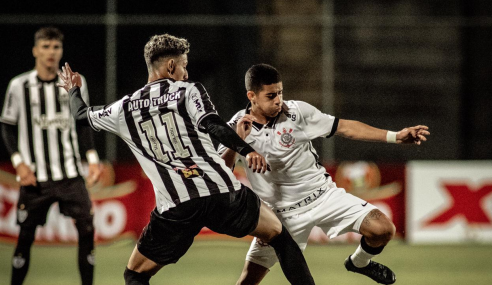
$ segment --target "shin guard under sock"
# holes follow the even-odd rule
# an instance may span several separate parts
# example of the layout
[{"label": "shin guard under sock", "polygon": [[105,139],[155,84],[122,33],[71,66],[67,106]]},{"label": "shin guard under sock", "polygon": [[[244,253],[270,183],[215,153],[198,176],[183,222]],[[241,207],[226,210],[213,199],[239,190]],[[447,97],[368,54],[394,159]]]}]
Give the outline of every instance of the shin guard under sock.
[{"label": "shin guard under sock", "polygon": [[275,250],[275,251],[284,274],[291,284],[298,285],[302,285],[315,284],[301,250],[297,244],[292,238],[286,228],[282,225],[282,232],[271,241],[269,243]]}]

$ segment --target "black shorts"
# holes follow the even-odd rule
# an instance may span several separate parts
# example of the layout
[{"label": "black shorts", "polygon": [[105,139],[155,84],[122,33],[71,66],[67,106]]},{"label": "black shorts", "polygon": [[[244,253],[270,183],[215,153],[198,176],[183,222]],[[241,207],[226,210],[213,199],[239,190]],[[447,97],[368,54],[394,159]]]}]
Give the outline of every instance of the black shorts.
[{"label": "black shorts", "polygon": [[17,224],[24,226],[30,226],[45,225],[48,211],[53,203],[58,202],[61,213],[77,220],[79,219],[92,218],[92,204],[87,190],[85,186],[85,180],[81,177],[70,179],[66,179],[59,181],[38,182],[36,186],[21,186],[19,200],[17,204]]},{"label": "black shorts", "polygon": [[151,260],[162,266],[176,262],[185,254],[192,244],[195,237],[203,227],[207,227],[215,232],[235,237],[244,237],[256,229],[259,217],[260,203],[258,196],[247,187],[243,186],[240,190],[233,193],[226,193],[197,198],[185,202],[160,214],[154,209],[151,214],[150,222],[144,229],[138,243],[138,251]]}]

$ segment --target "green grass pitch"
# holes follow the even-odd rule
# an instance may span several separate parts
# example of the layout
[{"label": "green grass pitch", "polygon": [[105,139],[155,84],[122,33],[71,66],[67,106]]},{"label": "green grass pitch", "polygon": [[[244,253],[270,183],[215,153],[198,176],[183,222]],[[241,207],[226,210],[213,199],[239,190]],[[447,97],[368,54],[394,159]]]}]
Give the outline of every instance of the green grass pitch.
[{"label": "green grass pitch", "polygon": [[[492,284],[492,245],[439,245],[411,246],[399,241],[392,241],[376,260],[389,266],[396,272],[398,285],[471,285]],[[151,284],[193,285],[198,284],[207,285],[234,284],[240,274],[249,243],[244,241],[218,241],[198,240],[177,264],[164,267],[158,274],[151,279]],[[80,284],[76,261],[76,246],[61,247],[43,246],[33,246],[31,264],[25,285],[61,285]],[[317,284],[322,285],[377,284],[366,277],[345,271],[343,264],[344,259],[355,250],[356,245],[346,245],[333,244],[329,245],[309,245],[304,254]],[[134,245],[134,241],[126,240],[108,245],[99,245],[96,249],[95,284],[107,285],[124,284],[123,272]],[[0,244],[0,284],[10,284],[10,261],[15,245]],[[261,284],[288,284],[277,264]]]}]

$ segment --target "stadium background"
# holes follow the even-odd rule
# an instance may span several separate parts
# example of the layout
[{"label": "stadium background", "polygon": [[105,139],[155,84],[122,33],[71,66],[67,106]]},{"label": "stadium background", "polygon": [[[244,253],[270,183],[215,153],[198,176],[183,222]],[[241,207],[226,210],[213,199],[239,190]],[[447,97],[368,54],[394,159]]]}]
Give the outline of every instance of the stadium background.
[{"label": "stadium background", "polygon": [[[285,99],[305,100],[325,112],[342,118],[359,120],[385,129],[398,130],[405,126],[425,124],[431,127],[431,139],[419,149],[391,145],[371,144],[340,139],[314,140],[324,164],[334,173],[343,162],[362,161],[378,164],[382,182],[400,181],[405,189],[407,164],[415,160],[433,163],[445,173],[447,163],[464,170],[468,168],[489,169],[492,158],[492,3],[487,0],[299,0],[228,1],[222,0],[182,1],[89,0],[80,2],[19,0],[1,4],[0,13],[0,28],[2,64],[0,71],[0,92],[4,92],[10,79],[34,66],[31,51],[34,33],[41,25],[57,25],[65,34],[63,62],[68,60],[73,68],[86,76],[93,105],[101,105],[132,92],[146,82],[146,70],[142,52],[145,43],[151,35],[166,32],[187,38],[191,44],[189,71],[190,79],[204,83],[221,116],[226,120],[247,104],[243,83],[244,73],[251,64],[263,62],[276,66],[283,76]],[[403,233],[379,259],[394,268],[398,275],[398,284],[490,284],[492,280],[490,270],[491,238],[467,238],[451,243],[444,241],[417,245],[410,243]],[[178,265],[167,268],[157,275],[153,284],[233,284],[241,269],[248,242],[201,238]],[[73,241],[65,246],[53,245],[35,247],[26,284],[78,284]],[[324,246],[307,247],[306,256],[318,284],[373,284],[369,280],[348,274],[341,263],[355,246],[346,240]],[[134,244],[133,239],[119,239],[99,244],[97,251],[96,284],[121,284],[121,274]],[[96,133],[96,146],[101,157],[117,170],[135,166],[136,162],[125,144],[111,134]],[[9,239],[0,245],[0,284],[8,284],[13,243]],[[277,266],[267,278],[264,284],[286,284]],[[492,215],[491,196],[484,195],[480,201],[490,222]],[[0,141],[0,159],[3,171],[10,172],[8,155]],[[480,233],[491,231],[492,224],[483,222],[472,227]],[[0,195],[0,216],[6,216],[7,195]],[[492,170],[477,178],[479,182],[492,180]],[[126,180],[122,172],[115,171],[115,179]],[[12,180],[2,176],[3,185]],[[467,163],[478,161],[479,167]]]}]

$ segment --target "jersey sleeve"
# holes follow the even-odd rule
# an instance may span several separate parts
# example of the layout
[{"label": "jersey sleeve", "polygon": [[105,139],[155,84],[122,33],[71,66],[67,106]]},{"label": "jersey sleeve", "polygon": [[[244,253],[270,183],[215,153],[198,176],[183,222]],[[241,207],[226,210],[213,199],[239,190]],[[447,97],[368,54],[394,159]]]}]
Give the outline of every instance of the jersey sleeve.
[{"label": "jersey sleeve", "polygon": [[90,102],[88,88],[87,83],[85,77],[81,75],[82,84],[81,89],[81,95],[83,100],[87,106],[90,106]]},{"label": "jersey sleeve", "polygon": [[0,122],[12,125],[17,125],[19,113],[19,108],[20,98],[17,98],[21,93],[19,89],[20,85],[13,81],[11,81],[7,89],[0,119]]},{"label": "jersey sleeve", "polygon": [[186,102],[188,112],[190,116],[195,122],[199,130],[205,131],[205,128],[200,124],[203,119],[207,116],[213,114],[217,114],[215,107],[211,101],[209,96],[203,85],[200,83],[195,83],[195,86],[191,88],[189,95]]},{"label": "jersey sleeve", "polygon": [[315,107],[305,102],[301,101],[294,101],[298,105],[299,111],[303,119],[304,126],[303,127],[304,133],[311,139],[319,137],[331,137],[335,133],[338,126],[338,119],[331,115],[323,113]]},{"label": "jersey sleeve", "polygon": [[[236,131],[237,125],[237,123],[242,116],[243,116],[241,111],[237,113],[226,123],[235,131]],[[227,147],[220,143],[217,149],[217,152],[221,155],[226,151]]]},{"label": "jersey sleeve", "polygon": [[93,129],[97,131],[104,130],[118,135],[119,129],[119,116],[122,111],[123,102],[127,96],[111,104],[107,105],[103,107],[89,107],[87,111],[88,119],[90,125]]}]

